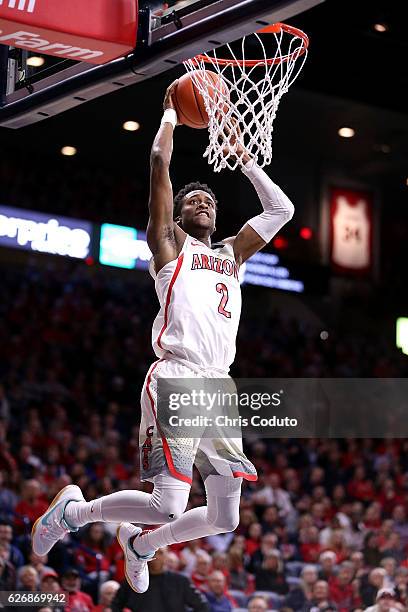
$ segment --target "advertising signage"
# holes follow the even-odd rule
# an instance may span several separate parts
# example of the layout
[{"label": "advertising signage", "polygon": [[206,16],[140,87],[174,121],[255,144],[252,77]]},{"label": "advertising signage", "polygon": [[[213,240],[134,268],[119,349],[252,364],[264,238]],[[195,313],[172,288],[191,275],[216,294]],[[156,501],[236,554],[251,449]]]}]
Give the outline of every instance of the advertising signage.
[{"label": "advertising signage", "polygon": [[0,246],[69,257],[73,258],[84,259],[90,255],[92,238],[92,224],[81,220],[10,207],[0,206]]}]

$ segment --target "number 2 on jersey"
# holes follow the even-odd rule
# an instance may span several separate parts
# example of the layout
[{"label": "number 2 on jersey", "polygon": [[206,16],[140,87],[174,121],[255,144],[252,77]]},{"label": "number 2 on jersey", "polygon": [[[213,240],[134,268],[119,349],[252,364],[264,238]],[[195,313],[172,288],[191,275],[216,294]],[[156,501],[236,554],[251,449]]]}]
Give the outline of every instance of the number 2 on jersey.
[{"label": "number 2 on jersey", "polygon": [[226,310],[225,307],[228,301],[228,290],[227,286],[223,283],[218,283],[216,286],[216,291],[221,294],[222,294],[222,297],[218,307],[218,312],[224,316],[228,318],[231,318],[231,312]]}]

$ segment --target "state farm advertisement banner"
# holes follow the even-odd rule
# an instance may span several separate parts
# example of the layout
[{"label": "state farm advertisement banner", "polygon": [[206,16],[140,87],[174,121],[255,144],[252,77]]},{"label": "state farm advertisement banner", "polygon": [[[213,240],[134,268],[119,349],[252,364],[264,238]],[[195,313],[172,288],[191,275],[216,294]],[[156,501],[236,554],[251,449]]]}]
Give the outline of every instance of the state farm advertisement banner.
[{"label": "state farm advertisement banner", "polygon": [[358,275],[370,273],[372,266],[373,204],[373,195],[369,192],[336,188],[330,188],[331,254],[331,263],[333,268],[340,273],[358,274]]},{"label": "state farm advertisement banner", "polygon": [[103,64],[131,52],[136,45],[138,17],[138,0],[0,0],[0,44],[22,48],[32,51],[97,64]]}]

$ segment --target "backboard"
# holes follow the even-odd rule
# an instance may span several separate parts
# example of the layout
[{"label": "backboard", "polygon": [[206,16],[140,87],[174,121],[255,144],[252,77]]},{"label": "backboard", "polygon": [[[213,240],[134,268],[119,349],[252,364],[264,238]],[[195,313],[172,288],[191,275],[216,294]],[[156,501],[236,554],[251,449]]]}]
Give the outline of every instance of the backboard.
[{"label": "backboard", "polygon": [[[285,21],[324,0],[169,0],[164,3],[159,0],[141,0],[138,9],[139,18],[137,39],[134,50],[126,55],[103,65],[93,65],[83,61],[58,58],[36,52],[19,49],[0,44],[0,125],[17,128],[43,120],[101,96],[142,81],[164,72],[199,53],[209,50],[238,39],[276,21]],[[44,58],[44,65],[40,67],[30,66],[32,56]]]}]

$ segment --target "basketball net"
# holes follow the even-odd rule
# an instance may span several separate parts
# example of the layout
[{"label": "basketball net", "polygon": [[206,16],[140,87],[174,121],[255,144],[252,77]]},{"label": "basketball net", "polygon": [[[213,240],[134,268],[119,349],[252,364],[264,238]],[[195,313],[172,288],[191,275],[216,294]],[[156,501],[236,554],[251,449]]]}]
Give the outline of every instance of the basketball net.
[{"label": "basketball net", "polygon": [[[288,90],[299,74],[307,57],[308,37],[302,31],[279,22],[242,39],[239,59],[229,43],[225,46],[230,57],[219,59],[215,50],[197,56],[184,62],[185,66],[194,84],[202,96],[209,119],[209,144],[204,154],[215,173],[227,167],[232,170],[244,165],[244,157],[246,153],[255,160],[261,168],[271,163],[272,155],[272,139],[273,125],[281,98]],[[274,38],[276,46],[274,56],[268,59],[261,35],[266,35]],[[248,47],[252,50],[257,47],[260,59],[248,59]],[[219,76],[215,81],[206,75],[206,69],[214,72]]]}]

